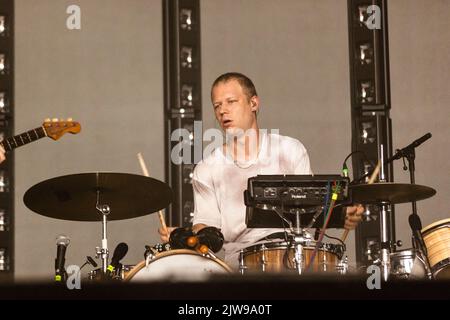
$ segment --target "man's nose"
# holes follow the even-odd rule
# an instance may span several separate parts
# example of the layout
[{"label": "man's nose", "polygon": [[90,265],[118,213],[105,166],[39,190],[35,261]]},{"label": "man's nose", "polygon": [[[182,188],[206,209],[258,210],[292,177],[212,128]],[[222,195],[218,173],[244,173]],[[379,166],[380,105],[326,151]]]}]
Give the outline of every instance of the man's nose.
[{"label": "man's nose", "polygon": [[229,108],[225,105],[221,105],[219,108],[219,113],[222,115],[229,112]]}]

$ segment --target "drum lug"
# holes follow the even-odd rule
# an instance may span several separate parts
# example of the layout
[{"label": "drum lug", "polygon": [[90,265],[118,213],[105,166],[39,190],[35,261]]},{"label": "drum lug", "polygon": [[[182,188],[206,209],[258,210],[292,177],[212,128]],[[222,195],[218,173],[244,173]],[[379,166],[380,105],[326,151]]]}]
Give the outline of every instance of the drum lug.
[{"label": "drum lug", "polygon": [[239,273],[242,275],[246,272],[244,271],[248,268],[245,266],[244,257],[244,250],[241,249],[239,255]]},{"label": "drum lug", "polygon": [[339,261],[336,267],[337,272],[341,275],[346,275],[348,270],[348,256],[346,256],[339,260]]}]

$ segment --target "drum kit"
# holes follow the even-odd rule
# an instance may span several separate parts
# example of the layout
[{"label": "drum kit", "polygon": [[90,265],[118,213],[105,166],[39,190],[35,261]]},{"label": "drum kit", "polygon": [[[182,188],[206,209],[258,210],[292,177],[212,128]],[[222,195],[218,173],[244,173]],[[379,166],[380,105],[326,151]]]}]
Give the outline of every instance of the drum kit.
[{"label": "drum kit", "polygon": [[[168,185],[155,179],[145,176],[121,173],[96,172],[62,176],[41,182],[30,188],[24,195],[24,202],[27,207],[36,213],[52,218],[75,221],[101,221],[101,247],[97,247],[97,257],[101,259],[101,269],[94,271],[103,275],[107,274],[109,265],[109,256],[107,226],[107,221],[135,218],[156,212],[168,206],[172,200],[172,191]],[[304,229],[299,233],[280,240],[257,243],[240,251],[239,266],[240,273],[267,272],[273,273],[294,272],[301,274],[307,271],[314,272],[336,272],[344,275],[347,271],[347,263],[344,257],[345,249],[344,244],[319,243]],[[207,279],[211,274],[229,274],[234,272],[229,266],[210,251],[206,252],[187,249],[171,249],[161,244],[158,244],[146,251],[145,260],[133,266],[124,266],[115,277],[129,282],[168,279],[173,279],[186,281]],[[389,277],[408,278],[414,272],[416,260],[421,261],[419,268],[424,277],[435,278],[450,277],[450,218],[436,222],[422,229],[421,233],[425,247],[392,252],[386,234],[381,235],[381,243],[380,266],[386,268]],[[382,183],[350,186],[354,203],[381,205],[381,224],[383,233],[383,212],[386,205],[417,201],[431,197],[436,193],[432,188],[414,184]]]}]

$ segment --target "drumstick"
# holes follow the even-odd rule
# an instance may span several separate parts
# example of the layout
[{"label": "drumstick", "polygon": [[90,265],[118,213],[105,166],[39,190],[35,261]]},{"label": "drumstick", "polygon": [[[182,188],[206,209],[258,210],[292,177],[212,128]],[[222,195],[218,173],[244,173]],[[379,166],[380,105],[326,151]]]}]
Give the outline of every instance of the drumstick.
[{"label": "drumstick", "polygon": [[[142,154],[139,152],[137,155],[142,171],[144,176],[148,177],[150,176],[144,161]],[[160,210],[158,211],[158,215],[160,222],[160,223],[165,233],[168,234],[168,230],[165,221],[164,216],[162,210]]]},{"label": "drumstick", "polygon": [[[380,166],[380,161],[378,161],[377,165],[374,170],[374,171],[369,179],[367,184],[373,184],[376,179],[377,176],[380,170],[381,164]],[[342,242],[346,242],[345,241],[349,233],[349,230],[345,230],[341,238]]]}]

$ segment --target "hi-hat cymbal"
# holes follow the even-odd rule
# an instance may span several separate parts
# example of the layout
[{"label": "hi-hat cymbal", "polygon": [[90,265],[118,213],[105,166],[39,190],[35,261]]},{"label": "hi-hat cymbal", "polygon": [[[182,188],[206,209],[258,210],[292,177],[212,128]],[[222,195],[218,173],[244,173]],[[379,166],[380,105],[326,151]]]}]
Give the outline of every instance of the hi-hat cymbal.
[{"label": "hi-hat cymbal", "polygon": [[436,194],[436,191],[432,188],[425,186],[413,184],[391,183],[375,183],[373,184],[363,184],[350,186],[349,189],[352,193],[352,199],[354,203],[371,204],[378,204],[382,202],[387,202],[391,204],[396,204],[422,200],[431,197]]},{"label": "hi-hat cymbal", "polygon": [[102,216],[96,208],[96,204],[110,206],[110,212],[107,216],[108,221],[133,218],[153,213],[168,206],[172,200],[172,191],[168,185],[158,180],[140,175],[121,173],[109,173],[100,172],[96,173],[86,173],[69,175],[53,178],[39,183],[30,188],[24,195],[24,202],[27,207],[38,214],[58,219],[78,221],[102,221]]}]

